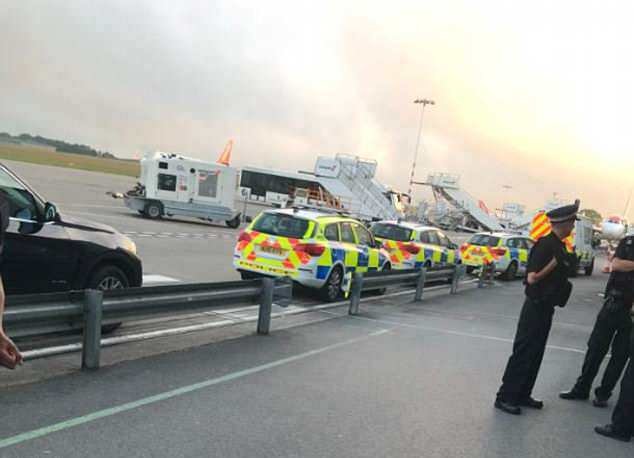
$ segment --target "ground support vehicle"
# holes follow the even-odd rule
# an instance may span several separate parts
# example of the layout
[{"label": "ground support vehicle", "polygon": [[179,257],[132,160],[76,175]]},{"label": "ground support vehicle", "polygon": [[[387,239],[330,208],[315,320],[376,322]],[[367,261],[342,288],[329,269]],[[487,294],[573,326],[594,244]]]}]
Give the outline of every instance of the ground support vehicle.
[{"label": "ground support vehicle", "polygon": [[237,228],[240,223],[240,212],[234,209],[238,183],[238,173],[237,169],[221,164],[200,161],[175,154],[157,153],[148,154],[140,161],[141,173],[137,186],[123,195],[126,206],[148,218],[155,219],[165,216],[187,216],[212,221],[224,221],[230,228]]}]

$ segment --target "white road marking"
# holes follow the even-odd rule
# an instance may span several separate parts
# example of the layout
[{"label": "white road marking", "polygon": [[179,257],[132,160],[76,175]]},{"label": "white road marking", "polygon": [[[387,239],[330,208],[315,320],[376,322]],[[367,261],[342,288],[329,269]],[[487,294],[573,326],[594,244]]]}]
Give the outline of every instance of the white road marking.
[{"label": "white road marking", "polygon": [[315,349],[260,365],[229,373],[225,375],[154,395],[89,413],[85,415],[72,418],[37,429],[11,436],[0,440],[0,449],[19,444],[101,419],[117,415],[129,411],[170,399],[175,398],[210,387],[282,366],[333,350],[362,342],[371,338],[377,337],[388,333],[389,329],[382,329],[351,339]]},{"label": "white road marking", "polygon": [[176,283],[181,282],[181,280],[171,277],[161,275],[157,274],[147,274],[143,276],[143,285],[146,286],[153,284],[164,283]]}]

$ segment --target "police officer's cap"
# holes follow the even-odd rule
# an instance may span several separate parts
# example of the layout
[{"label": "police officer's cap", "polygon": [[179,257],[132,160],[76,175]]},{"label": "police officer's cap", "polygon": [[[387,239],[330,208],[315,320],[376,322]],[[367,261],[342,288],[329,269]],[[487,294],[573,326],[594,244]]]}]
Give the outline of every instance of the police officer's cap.
[{"label": "police officer's cap", "polygon": [[563,206],[552,210],[547,213],[547,216],[553,224],[562,223],[572,220],[577,220],[577,214],[579,210],[581,200],[577,199],[574,204]]}]

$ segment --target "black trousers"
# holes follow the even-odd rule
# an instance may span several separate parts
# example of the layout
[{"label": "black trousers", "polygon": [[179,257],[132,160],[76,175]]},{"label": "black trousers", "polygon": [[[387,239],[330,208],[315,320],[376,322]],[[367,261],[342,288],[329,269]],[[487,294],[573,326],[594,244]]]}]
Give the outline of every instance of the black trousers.
[{"label": "black trousers", "polygon": [[[631,358],[621,382],[620,393],[619,398],[612,415],[612,424],[620,433],[633,435],[634,431],[634,368]],[[634,334],[632,337],[630,348],[631,353],[634,354]]]},{"label": "black trousers", "polygon": [[630,337],[632,325],[629,308],[625,307],[622,300],[608,297],[598,315],[592,332],[587,344],[588,348],[580,376],[573,389],[578,392],[588,394],[602,362],[611,346],[611,356],[602,378],[601,385],[594,390],[597,398],[608,399],[611,395],[627,363],[630,352]]},{"label": "black trousers", "polygon": [[551,328],[554,311],[554,306],[541,300],[534,300],[527,297],[522,308],[513,345],[513,350],[506,367],[501,386],[497,394],[498,399],[511,403],[517,403],[531,396],[542,361],[549,333]]}]

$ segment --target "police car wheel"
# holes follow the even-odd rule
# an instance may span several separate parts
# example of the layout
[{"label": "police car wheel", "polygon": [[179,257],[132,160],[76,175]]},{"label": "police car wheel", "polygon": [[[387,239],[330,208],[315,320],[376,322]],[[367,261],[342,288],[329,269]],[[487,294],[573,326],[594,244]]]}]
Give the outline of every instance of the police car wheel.
[{"label": "police car wheel", "polygon": [[[388,263],[386,263],[381,270],[382,271],[391,271],[391,265]],[[376,291],[378,295],[383,295],[386,293],[387,289],[388,288],[382,288]]]},{"label": "police car wheel", "polygon": [[337,300],[341,295],[341,288],[343,280],[343,272],[341,268],[337,266],[331,272],[326,282],[322,288],[321,293],[322,299],[328,302],[333,302]]},{"label": "police car wheel", "polygon": [[508,281],[514,280],[516,278],[518,270],[518,266],[516,262],[511,262],[506,270],[504,274],[504,279]]}]

